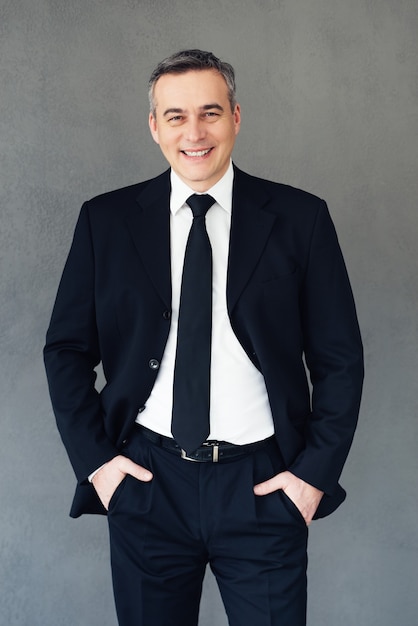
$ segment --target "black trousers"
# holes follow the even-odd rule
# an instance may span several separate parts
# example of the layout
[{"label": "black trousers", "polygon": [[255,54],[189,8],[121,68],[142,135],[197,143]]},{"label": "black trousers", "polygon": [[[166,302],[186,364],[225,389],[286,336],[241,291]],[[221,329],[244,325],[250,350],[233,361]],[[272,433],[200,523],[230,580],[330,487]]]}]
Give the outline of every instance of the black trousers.
[{"label": "black trousers", "polygon": [[196,463],[185,460],[149,441],[137,430],[122,453],[154,472],[154,479],[149,483],[142,483],[128,475],[117,489],[110,503],[108,514],[113,582],[116,607],[120,626],[197,626],[203,577],[208,562],[216,578],[231,626],[304,626],[306,622],[307,527],[299,511],[282,490],[263,497],[253,495],[253,486],[284,469],[277,445],[273,439],[263,448],[246,456],[217,463]]}]

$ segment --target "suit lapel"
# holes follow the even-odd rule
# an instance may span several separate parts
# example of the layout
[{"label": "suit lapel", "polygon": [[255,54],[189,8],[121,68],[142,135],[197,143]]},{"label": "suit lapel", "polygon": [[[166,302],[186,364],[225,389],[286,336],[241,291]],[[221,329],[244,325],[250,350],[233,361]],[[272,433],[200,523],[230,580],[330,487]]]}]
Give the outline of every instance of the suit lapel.
[{"label": "suit lapel", "polygon": [[169,170],[162,174],[148,183],[137,197],[137,203],[128,214],[127,219],[130,231],[140,258],[154,286],[167,308],[171,309],[171,274],[170,251],[170,191]]},{"label": "suit lapel", "polygon": [[[260,181],[235,168],[231,228],[227,283],[227,298],[228,310],[230,314],[252,274],[265,246],[276,218],[273,212],[268,212],[268,204],[272,199]],[[137,202],[128,213],[127,222],[139,256],[150,278],[166,307],[171,308],[170,220],[169,206],[170,200],[170,182],[168,170],[145,185],[137,197]]]},{"label": "suit lapel", "polygon": [[227,284],[227,302],[230,315],[239,297],[250,278],[263,251],[276,218],[274,214],[266,210],[271,198],[259,180],[249,176],[235,168],[231,228]]}]

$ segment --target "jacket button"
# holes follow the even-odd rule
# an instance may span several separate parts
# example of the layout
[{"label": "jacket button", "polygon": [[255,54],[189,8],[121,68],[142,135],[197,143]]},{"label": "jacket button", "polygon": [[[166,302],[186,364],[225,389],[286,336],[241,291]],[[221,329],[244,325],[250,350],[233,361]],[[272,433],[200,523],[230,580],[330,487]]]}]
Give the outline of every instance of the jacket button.
[{"label": "jacket button", "polygon": [[159,361],[155,359],[151,359],[149,362],[149,366],[152,370],[156,370],[158,369],[160,365]]},{"label": "jacket button", "polygon": [[166,320],[170,320],[171,316],[171,311],[167,310],[163,312],[163,318]]}]

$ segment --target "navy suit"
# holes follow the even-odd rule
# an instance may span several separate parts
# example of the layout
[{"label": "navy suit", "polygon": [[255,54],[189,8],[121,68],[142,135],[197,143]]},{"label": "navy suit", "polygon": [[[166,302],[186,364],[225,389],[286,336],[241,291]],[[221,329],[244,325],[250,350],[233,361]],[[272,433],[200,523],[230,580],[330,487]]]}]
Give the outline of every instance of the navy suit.
[{"label": "navy suit", "polygon": [[[325,493],[316,516],[328,515],[341,503],[345,495],[338,481],[353,438],[359,408],[363,374],[362,348],[352,294],[335,231],[324,201],[303,191],[252,177],[235,168],[227,291],[227,303],[232,328],[251,361],[263,373],[272,410],[277,441],[287,469]],[[83,205],[53,311],[44,353],[52,401],[60,433],[79,482],[70,515],[76,517],[83,513],[106,513],[86,477],[118,453],[131,432],[138,410],[144,406],[155,381],[169,332],[171,299],[169,231],[169,171],[154,179],[97,197]],[[95,375],[93,369],[101,360],[107,384],[99,395],[94,388]],[[303,353],[314,391],[311,404]]]},{"label": "navy suit", "polygon": [[[50,391],[58,426],[79,482],[70,515],[76,517],[84,513],[106,513],[87,476],[120,452],[153,472],[154,479],[146,484],[128,475],[116,490],[108,506],[115,599],[121,626],[179,625],[196,626],[202,581],[208,561],[217,578],[231,625],[304,626],[306,610],[306,523],[284,490],[260,498],[253,495],[253,486],[286,469],[325,493],[315,517],[329,515],[344,499],[345,493],[338,482],[356,427],[363,377],[362,347],[350,285],[332,221],[323,201],[303,191],[252,177],[235,168],[227,284],[227,304],[231,327],[249,358],[264,377],[274,422],[275,438],[266,449],[230,463],[189,463],[151,444],[134,429],[135,419],[153,388],[169,334],[171,310],[169,171],[149,181],[100,196],[83,205],[53,311],[44,352]],[[101,393],[96,392],[94,368],[102,361],[106,384]],[[313,388],[312,398],[306,371]]]}]

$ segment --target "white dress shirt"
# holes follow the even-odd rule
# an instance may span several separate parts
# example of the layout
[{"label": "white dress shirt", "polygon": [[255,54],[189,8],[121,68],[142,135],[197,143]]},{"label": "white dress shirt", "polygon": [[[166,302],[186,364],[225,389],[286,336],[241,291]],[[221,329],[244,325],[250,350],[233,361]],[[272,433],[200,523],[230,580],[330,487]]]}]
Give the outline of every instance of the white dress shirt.
[{"label": "white dress shirt", "polygon": [[[231,163],[228,170],[221,180],[207,191],[216,201],[206,214],[206,225],[213,252],[213,299],[210,414],[210,433],[209,438],[241,445],[265,439],[274,433],[273,421],[263,376],[254,366],[239,343],[230,325],[226,301],[226,286],[232,203],[233,167]],[[171,325],[168,339],[156,381],[143,411],[138,414],[136,422],[160,434],[171,437],[172,392],[177,336],[177,328],[183,263],[186,244],[193,217],[191,210],[185,202],[194,192],[171,170],[170,229],[171,254],[172,304]]]}]

